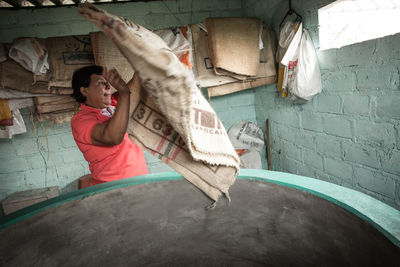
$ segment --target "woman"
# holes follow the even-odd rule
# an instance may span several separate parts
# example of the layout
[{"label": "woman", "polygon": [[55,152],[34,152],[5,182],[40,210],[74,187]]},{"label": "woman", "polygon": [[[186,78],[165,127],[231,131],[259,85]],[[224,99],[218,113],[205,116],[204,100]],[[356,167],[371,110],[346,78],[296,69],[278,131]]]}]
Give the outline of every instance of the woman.
[{"label": "woman", "polygon": [[[129,118],[130,94],[131,92],[129,86],[123,81],[118,72],[114,69],[109,71],[105,68],[95,65],[82,68],[74,72],[72,79],[72,87],[74,91],[73,95],[76,100],[81,103],[81,109],[73,118],[71,122],[72,134],[77,145],[88,162],[92,180],[92,185],[111,181],[146,174],[148,173],[143,150],[130,140],[126,132]],[[110,84],[117,90],[118,98],[117,102],[111,92],[111,88]],[[136,78],[134,77],[131,82]]]}]

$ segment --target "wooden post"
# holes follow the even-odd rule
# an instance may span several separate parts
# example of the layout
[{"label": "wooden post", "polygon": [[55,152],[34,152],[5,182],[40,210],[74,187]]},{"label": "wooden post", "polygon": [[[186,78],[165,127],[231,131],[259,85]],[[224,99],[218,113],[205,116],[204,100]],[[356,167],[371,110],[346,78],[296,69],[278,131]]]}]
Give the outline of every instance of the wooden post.
[{"label": "wooden post", "polygon": [[269,122],[267,118],[266,123],[266,128],[267,144],[266,148],[268,163],[268,170],[271,170],[271,163],[270,146],[269,129]]}]

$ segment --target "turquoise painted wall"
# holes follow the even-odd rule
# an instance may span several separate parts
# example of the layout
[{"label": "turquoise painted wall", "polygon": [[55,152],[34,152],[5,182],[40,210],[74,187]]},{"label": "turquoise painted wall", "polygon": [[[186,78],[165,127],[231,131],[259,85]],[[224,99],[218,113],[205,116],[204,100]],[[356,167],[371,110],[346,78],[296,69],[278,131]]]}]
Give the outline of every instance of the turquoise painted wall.
[{"label": "turquoise painted wall", "polygon": [[[31,120],[30,112],[26,109],[22,112],[27,128],[27,133],[15,136],[12,140],[0,139],[0,201],[13,192],[48,186],[59,186],[62,192],[68,192],[77,189],[77,178],[89,173],[88,166],[73,140],[69,123],[55,125],[51,123],[41,123]],[[194,1],[180,0],[178,1],[148,2],[102,5],[101,7],[114,14],[127,17],[135,22],[152,29],[158,29],[189,24],[203,21],[206,17],[243,16],[242,0],[233,0],[215,1],[211,0],[201,1]],[[48,8],[32,10],[0,10],[0,42],[7,43],[18,37],[44,37],[78,34],[86,34],[92,31],[99,31],[96,27],[79,16],[75,7],[67,7],[65,8]],[[212,99],[211,104],[215,109],[227,129],[237,121],[241,119],[256,122],[256,114],[254,108],[254,89],[236,94]],[[146,152],[146,159],[150,172],[171,171],[171,168]]]},{"label": "turquoise painted wall", "polygon": [[[276,92],[276,85],[263,86],[231,95],[212,98],[211,103],[227,129],[240,119],[256,122],[265,129],[265,120],[269,118],[273,170],[289,172],[329,181],[364,192],[400,209],[400,99],[399,78],[400,56],[400,34],[337,49],[319,51],[317,9],[333,1],[307,0],[293,2],[293,8],[303,16],[304,26],[309,30],[318,54],[322,76],[323,92],[309,103],[301,106],[293,105],[287,100],[279,98]],[[10,155],[3,153],[0,157],[0,200],[14,191],[59,184],[64,192],[76,189],[76,178],[88,172],[88,167],[74,144],[68,124],[55,125],[44,123],[34,127],[41,129],[34,135],[29,113],[26,109],[23,116],[28,125],[28,133],[15,137],[11,140],[0,140],[0,151],[10,151]],[[278,25],[288,9],[288,0],[247,0],[201,1],[178,0],[172,1],[102,5],[109,12],[127,17],[147,27],[155,29],[198,22],[209,16],[254,16],[263,20],[278,33]],[[44,37],[87,33],[98,29],[78,16],[75,7],[14,11],[0,11],[0,42],[11,42],[14,38],[24,36]],[[153,157],[145,155],[151,172],[166,171],[168,167]],[[266,166],[265,151],[262,157]]]},{"label": "turquoise painted wall", "polygon": [[[266,118],[270,120],[272,164],[273,169],[312,177],[331,182],[361,191],[377,198],[399,209],[400,205],[400,94],[399,80],[400,60],[400,34],[348,46],[338,49],[319,51],[318,25],[318,9],[333,1],[306,0],[308,1],[292,1],[294,10],[302,15],[305,28],[309,31],[318,55],[322,78],[323,92],[306,105],[292,105],[289,100],[280,98],[276,91],[276,85],[263,86],[255,90],[255,107],[258,123],[264,127]],[[287,1],[246,1],[246,15],[259,17],[269,21],[276,31],[288,7]]]}]

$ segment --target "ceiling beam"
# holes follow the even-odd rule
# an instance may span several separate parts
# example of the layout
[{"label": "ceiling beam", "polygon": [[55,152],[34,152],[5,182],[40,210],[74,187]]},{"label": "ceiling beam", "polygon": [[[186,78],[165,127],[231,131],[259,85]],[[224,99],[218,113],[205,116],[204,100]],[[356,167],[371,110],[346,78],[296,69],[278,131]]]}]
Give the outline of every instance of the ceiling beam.
[{"label": "ceiling beam", "polygon": [[20,4],[22,4],[22,0],[5,0],[3,1],[9,4],[14,7],[19,7],[23,6]]},{"label": "ceiling beam", "polygon": [[44,0],[26,0],[28,1],[34,5],[34,6],[39,7],[43,6],[43,3],[46,1]]},{"label": "ceiling beam", "polygon": [[52,2],[57,6],[62,6],[64,1],[65,0],[49,0]]}]

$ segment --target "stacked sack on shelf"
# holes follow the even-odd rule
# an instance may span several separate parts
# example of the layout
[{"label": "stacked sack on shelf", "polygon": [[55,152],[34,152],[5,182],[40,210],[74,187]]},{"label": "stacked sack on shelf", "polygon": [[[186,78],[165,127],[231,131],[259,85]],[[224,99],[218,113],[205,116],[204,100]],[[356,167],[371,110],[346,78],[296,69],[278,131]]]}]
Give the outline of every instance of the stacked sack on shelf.
[{"label": "stacked sack on shelf", "polygon": [[275,83],[277,79],[275,55],[276,51],[276,37],[269,27],[258,19],[254,18],[207,18],[204,24],[198,24],[190,26],[193,41],[194,67],[194,74],[201,87],[207,87],[209,97],[223,95],[267,84]]},{"label": "stacked sack on shelf", "polygon": [[[81,40],[85,40],[85,36],[62,37],[42,39],[34,38],[25,38],[17,39],[10,45],[3,46],[5,56],[0,64],[0,98],[10,101],[17,101],[17,99],[32,98],[36,101],[31,101],[37,113],[39,121],[48,120],[58,123],[70,121],[77,106],[76,102],[72,97],[71,79],[74,69],[82,65],[82,57],[79,53],[88,50],[93,62],[93,57],[90,50],[90,42],[82,44]],[[87,41],[90,36],[86,36]]]}]

